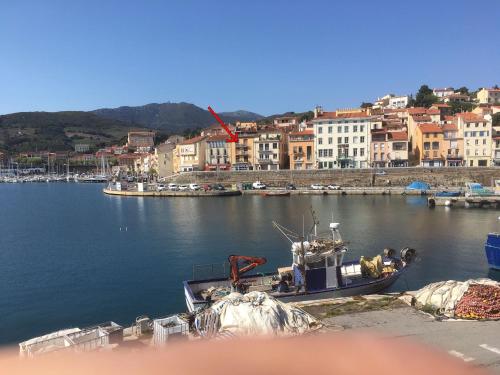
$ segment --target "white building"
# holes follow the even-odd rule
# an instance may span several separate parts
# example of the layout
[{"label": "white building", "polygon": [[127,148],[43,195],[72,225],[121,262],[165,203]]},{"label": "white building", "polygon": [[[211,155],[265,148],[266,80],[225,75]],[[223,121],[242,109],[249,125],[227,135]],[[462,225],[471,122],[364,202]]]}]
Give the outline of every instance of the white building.
[{"label": "white building", "polygon": [[407,96],[394,96],[389,98],[389,102],[387,108],[396,109],[402,108],[406,108],[406,107],[408,104],[409,97]]},{"label": "white building", "polygon": [[433,94],[437,97],[441,99],[450,95],[454,94],[454,89],[451,87],[448,87],[444,88],[434,88],[433,90]]},{"label": "white building", "polygon": [[490,166],[492,157],[492,124],[484,118],[473,113],[465,112],[456,115],[456,120],[459,136],[463,137],[464,141],[465,159],[465,166],[472,167]]},{"label": "white building", "polygon": [[335,112],[324,112],[320,109],[315,111],[316,117],[312,120],[315,139],[314,147],[318,169],[351,168],[368,168],[370,157],[369,153],[370,147],[370,133],[372,117],[364,109],[354,109],[338,110]]}]

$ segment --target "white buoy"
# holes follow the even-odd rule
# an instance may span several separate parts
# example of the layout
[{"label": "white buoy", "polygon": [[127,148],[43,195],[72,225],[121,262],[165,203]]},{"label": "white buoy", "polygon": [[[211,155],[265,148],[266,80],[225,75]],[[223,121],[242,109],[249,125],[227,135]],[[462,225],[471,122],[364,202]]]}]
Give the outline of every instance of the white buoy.
[{"label": "white buoy", "polygon": [[446,200],[444,204],[446,205],[444,206],[450,207],[452,203],[450,200]]}]

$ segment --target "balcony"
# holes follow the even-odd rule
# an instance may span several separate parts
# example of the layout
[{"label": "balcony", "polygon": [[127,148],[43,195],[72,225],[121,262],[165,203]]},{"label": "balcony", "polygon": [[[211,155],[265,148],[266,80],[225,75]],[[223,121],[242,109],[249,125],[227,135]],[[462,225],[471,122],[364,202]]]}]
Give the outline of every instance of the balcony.
[{"label": "balcony", "polygon": [[258,150],[259,154],[263,154],[267,155],[272,154],[275,152],[272,150],[259,150],[259,152]]},{"label": "balcony", "polygon": [[258,159],[258,163],[261,164],[273,164],[273,160],[271,159]]},{"label": "balcony", "polygon": [[236,149],[248,149],[249,146],[246,144],[244,144],[236,143]]}]

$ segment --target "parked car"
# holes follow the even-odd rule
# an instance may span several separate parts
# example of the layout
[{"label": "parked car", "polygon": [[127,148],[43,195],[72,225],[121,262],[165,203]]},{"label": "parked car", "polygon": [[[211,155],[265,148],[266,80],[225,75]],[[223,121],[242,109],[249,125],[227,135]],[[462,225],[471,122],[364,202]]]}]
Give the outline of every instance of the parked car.
[{"label": "parked car", "polygon": [[332,190],[341,190],[341,187],[339,185],[331,184],[327,186],[327,189]]},{"label": "parked car", "polygon": [[225,190],[225,187],[221,184],[212,184],[211,187],[212,190],[217,190],[221,191]]},{"label": "parked car", "polygon": [[375,175],[385,175],[387,174],[386,171],[382,170],[376,170],[375,173]]},{"label": "parked car", "polygon": [[189,189],[188,185],[179,185],[178,188],[180,191],[185,191]]},{"label": "parked car", "polygon": [[157,187],[157,191],[162,191],[167,190],[167,186],[166,186],[163,184],[158,184]]},{"label": "parked car", "polygon": [[285,188],[287,189],[285,190],[296,190],[296,188],[294,184],[290,183],[288,183]]},{"label": "parked car", "polygon": [[252,186],[253,189],[263,190],[266,189],[267,186],[259,181],[257,181],[253,183]]},{"label": "parked car", "polygon": [[169,183],[168,186],[168,190],[175,191],[179,190],[179,185],[178,185],[174,183]]},{"label": "parked car", "polygon": [[309,187],[313,190],[323,190],[325,189],[323,185],[319,184],[313,184]]},{"label": "parked car", "polygon": [[195,191],[200,190],[201,188],[198,184],[192,183],[190,184],[189,185],[189,189]]}]

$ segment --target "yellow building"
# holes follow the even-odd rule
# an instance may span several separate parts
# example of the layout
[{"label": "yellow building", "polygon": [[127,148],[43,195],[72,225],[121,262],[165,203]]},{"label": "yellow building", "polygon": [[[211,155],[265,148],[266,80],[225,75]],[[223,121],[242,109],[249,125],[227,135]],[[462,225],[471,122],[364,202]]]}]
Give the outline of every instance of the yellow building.
[{"label": "yellow building", "polygon": [[492,142],[492,123],[481,116],[475,114],[470,112],[465,112],[455,115],[459,135],[463,138],[465,154],[465,165],[470,167],[477,166],[491,166]]},{"label": "yellow building", "polygon": [[500,104],[500,89],[496,88],[488,89],[484,88],[477,92],[477,99],[480,104]]},{"label": "yellow building", "polygon": [[427,167],[437,167],[444,166],[444,158],[442,153],[444,148],[444,137],[442,128],[438,124],[432,123],[425,123],[417,125],[415,136],[415,149],[414,147],[415,154],[419,161],[420,166]]},{"label": "yellow building", "polygon": [[258,134],[258,138],[254,141],[254,150],[255,164],[254,169],[259,170],[274,170],[285,169],[288,163],[287,140],[287,134],[277,129],[270,128],[270,129],[261,130]]},{"label": "yellow building", "polygon": [[313,129],[308,129],[303,131],[298,131],[289,133],[288,142],[288,153],[290,164],[290,169],[292,170],[315,169],[314,135]]},{"label": "yellow building", "polygon": [[255,142],[258,138],[258,134],[254,131],[255,132],[238,132],[238,142],[231,143],[231,150],[230,154],[231,158],[231,166],[233,170],[253,170],[255,166]]}]

